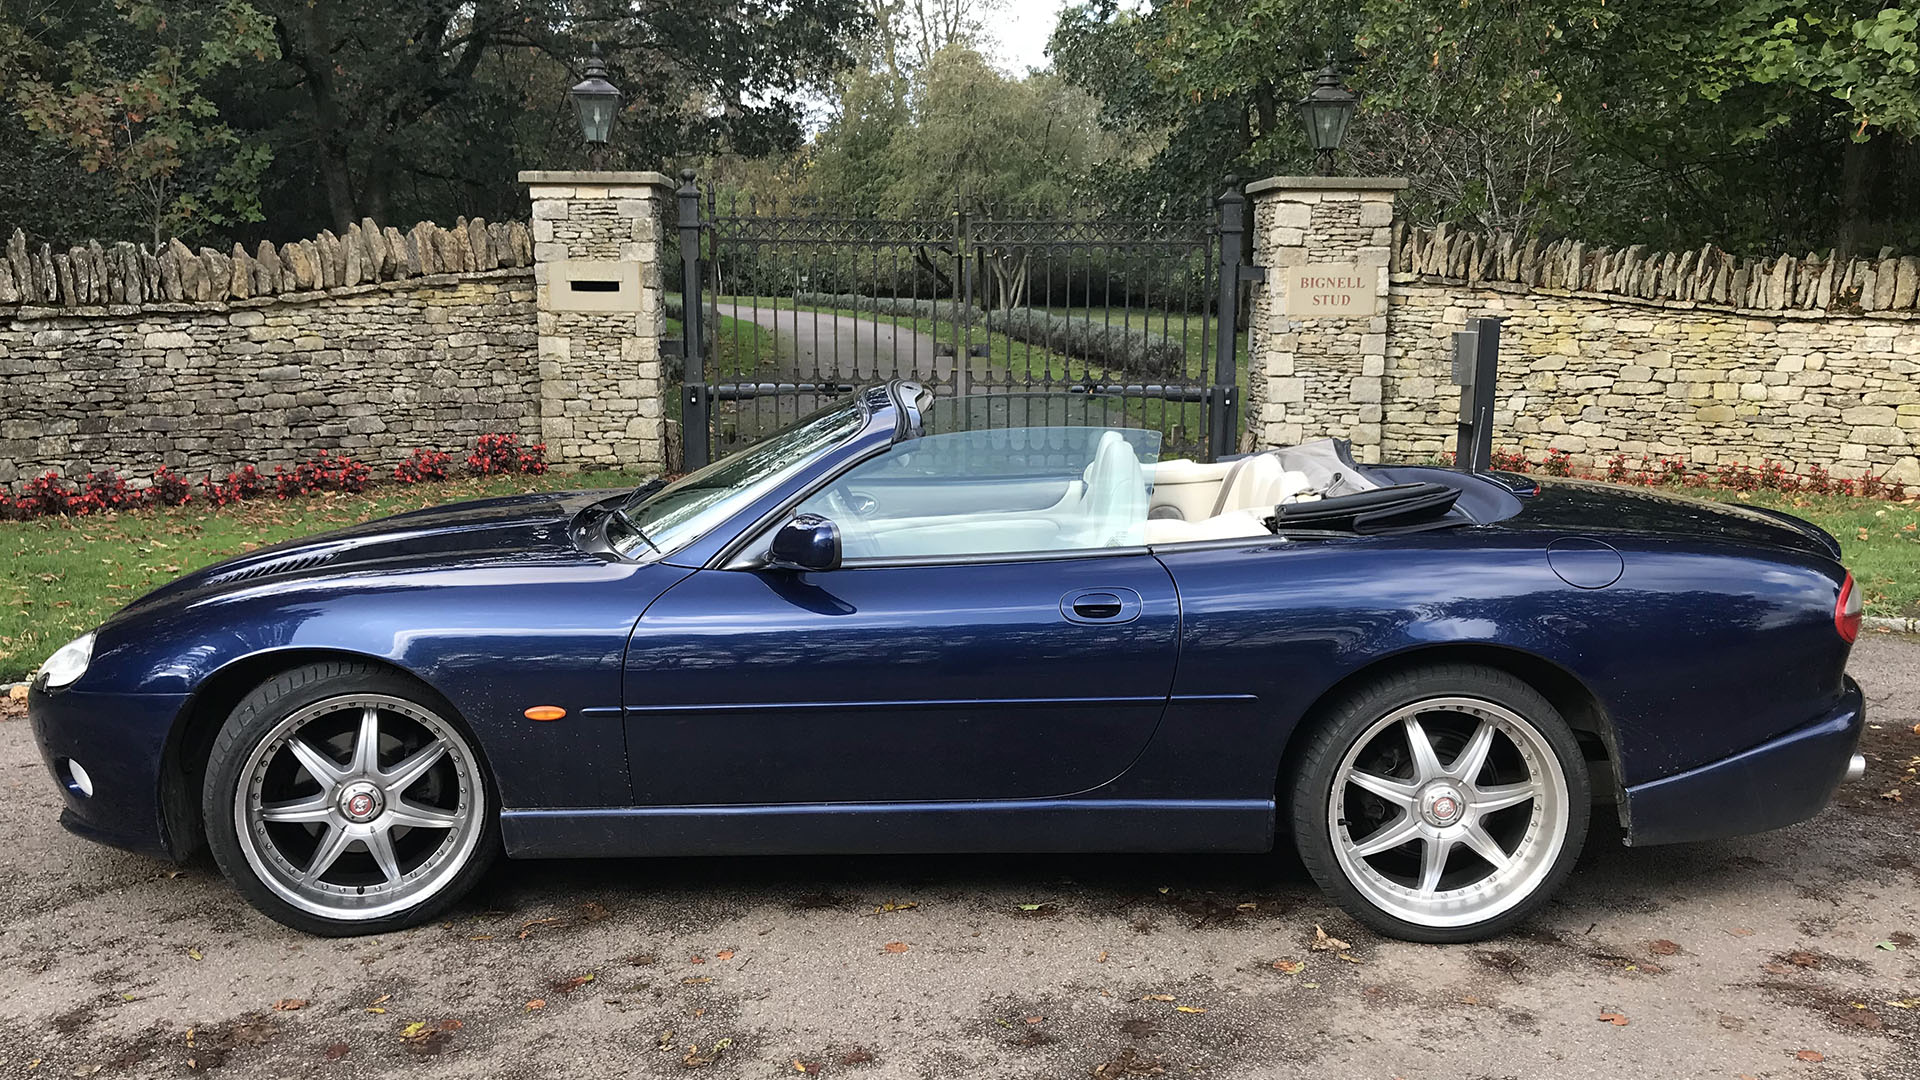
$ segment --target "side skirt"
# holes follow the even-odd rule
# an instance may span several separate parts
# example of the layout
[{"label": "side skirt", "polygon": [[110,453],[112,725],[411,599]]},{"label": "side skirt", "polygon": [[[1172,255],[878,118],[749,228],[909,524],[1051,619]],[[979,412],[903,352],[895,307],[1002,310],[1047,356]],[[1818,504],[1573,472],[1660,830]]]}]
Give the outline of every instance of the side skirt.
[{"label": "side skirt", "polygon": [[501,816],[506,853],[513,858],[558,858],[710,855],[1106,852],[1264,852],[1273,848],[1275,807],[1272,800],[1146,800],[1058,799],[986,802],[702,806],[541,809],[505,809]]}]

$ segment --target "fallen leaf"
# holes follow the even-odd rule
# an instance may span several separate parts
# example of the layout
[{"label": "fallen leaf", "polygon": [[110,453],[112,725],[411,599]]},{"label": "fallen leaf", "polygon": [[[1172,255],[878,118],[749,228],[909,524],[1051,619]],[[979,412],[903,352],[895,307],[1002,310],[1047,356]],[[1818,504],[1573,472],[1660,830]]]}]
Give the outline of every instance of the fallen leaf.
[{"label": "fallen leaf", "polygon": [[418,1039],[429,1033],[429,1025],[423,1021],[416,1021],[406,1025],[400,1033],[400,1038],[404,1040]]},{"label": "fallen leaf", "polygon": [[1797,967],[1811,969],[1818,969],[1822,963],[1822,959],[1818,954],[1803,950],[1796,950],[1785,955],[1782,959]]},{"label": "fallen leaf", "polygon": [[1200,1014],[1204,1013],[1208,1010],[1203,1007],[1199,1007],[1178,1005],[1174,1007],[1176,1012],[1192,1014]]},{"label": "fallen leaf", "polygon": [[1628,1026],[1629,1020],[1625,1015],[1617,1013],[1607,1012],[1599,1015],[1598,1020],[1608,1022],[1616,1026]]},{"label": "fallen leaf", "polygon": [[910,910],[917,908],[919,903],[915,901],[900,902],[888,901],[875,908],[874,914],[880,914]]},{"label": "fallen leaf", "polygon": [[1338,959],[1357,965],[1362,964],[1362,961],[1348,953],[1336,953]]},{"label": "fallen leaf", "polygon": [[195,961],[200,961],[204,959],[203,954],[196,947],[189,947],[187,951],[189,958]]},{"label": "fallen leaf", "polygon": [[1875,943],[1875,948],[1887,951],[1896,951],[1898,947],[1892,940],[1883,940]]},{"label": "fallen leaf", "polygon": [[1172,1002],[1176,999],[1173,995],[1161,994],[1150,994],[1142,996],[1141,1000],[1146,1001]]},{"label": "fallen leaf", "polygon": [[444,1032],[448,1032],[460,1030],[464,1027],[464,1022],[460,1020],[450,1018],[440,1021],[436,1026],[437,1030]]},{"label": "fallen leaf", "polygon": [[1680,946],[1671,940],[1659,939],[1650,943],[1649,950],[1653,955],[1669,956],[1678,954],[1681,950]]},{"label": "fallen leaf", "polygon": [[364,1010],[366,1013],[373,1014],[384,1015],[387,1011],[384,1007],[374,1006],[373,1007],[369,1007]]},{"label": "fallen leaf", "polygon": [[681,980],[681,985],[704,985],[712,983],[713,979],[710,977],[686,977]]},{"label": "fallen leaf", "polygon": [[910,947],[906,943],[897,941],[887,943],[883,946],[883,950],[889,953],[898,954],[909,952]]},{"label": "fallen leaf", "polygon": [[1344,951],[1351,948],[1350,944],[1342,940],[1328,935],[1320,925],[1316,923],[1314,940],[1311,944],[1311,948],[1316,951]]},{"label": "fallen leaf", "polygon": [[1246,902],[1236,905],[1236,910],[1247,911],[1257,910],[1258,905],[1254,902]]},{"label": "fallen leaf", "polygon": [[1888,1006],[1904,1010],[1911,1010],[1916,1008],[1920,1008],[1920,997],[1913,997],[1909,998],[1896,1000],[1889,1000],[1885,1002]]},{"label": "fallen leaf", "polygon": [[1044,905],[1037,903],[1030,904],[1017,904],[1018,910],[1031,912],[1040,910]]},{"label": "fallen leaf", "polygon": [[819,1062],[807,1062],[796,1058],[791,1062],[795,1071],[804,1075],[818,1075],[821,1071],[822,1067]]},{"label": "fallen leaf", "polygon": [[1299,973],[1305,966],[1304,962],[1288,960],[1277,960],[1272,962],[1272,967],[1277,970],[1290,975]]},{"label": "fallen leaf", "polygon": [[307,1006],[310,1002],[306,999],[279,999],[272,1007],[277,1011],[296,1011]]},{"label": "fallen leaf", "polygon": [[721,961],[731,960],[735,956],[735,952],[731,950],[724,950],[715,954],[715,959]]},{"label": "fallen leaf", "polygon": [[1795,1056],[1798,1060],[1815,1063],[1822,1062],[1825,1060],[1823,1053],[1808,1049],[1803,1049],[1796,1052]]},{"label": "fallen leaf", "polygon": [[525,1005],[525,1010],[529,1012],[544,1009],[546,1005],[546,1000],[537,998],[528,1000]]},{"label": "fallen leaf", "polygon": [[1101,950],[1096,957],[1096,963],[1104,963],[1107,961],[1109,953],[1105,950]]},{"label": "fallen leaf", "polygon": [[392,997],[391,993],[383,993],[369,1003],[372,1006],[380,1006],[390,1001]]},{"label": "fallen leaf", "polygon": [[706,963],[705,957],[701,955],[696,954],[689,957],[689,963],[696,964],[702,964]]},{"label": "fallen leaf", "polygon": [[561,994],[569,994],[583,986],[594,981],[595,977],[592,972],[562,980],[557,980],[550,984],[550,988]]}]

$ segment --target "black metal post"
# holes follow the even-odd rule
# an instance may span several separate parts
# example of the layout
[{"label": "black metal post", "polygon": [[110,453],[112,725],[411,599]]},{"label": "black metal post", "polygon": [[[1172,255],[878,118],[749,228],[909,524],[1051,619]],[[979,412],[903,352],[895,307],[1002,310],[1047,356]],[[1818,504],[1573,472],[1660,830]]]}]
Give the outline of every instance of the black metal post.
[{"label": "black metal post", "polygon": [[1455,466],[1474,473],[1490,469],[1494,405],[1496,391],[1501,317],[1476,317],[1468,320],[1468,330],[1454,335],[1453,381],[1462,387],[1459,412],[1455,459]]},{"label": "black metal post", "polygon": [[680,172],[682,184],[677,192],[679,237],[682,266],[682,294],[684,357],[682,400],[682,438],[684,466],[688,471],[707,465],[710,459],[710,399],[705,377],[706,345],[709,339],[701,291],[700,249],[701,245],[700,195],[694,170],[687,169]]},{"label": "black metal post", "polygon": [[1226,180],[1226,189],[1218,199],[1220,246],[1219,250],[1216,354],[1213,386],[1210,393],[1208,447],[1210,456],[1216,459],[1238,450],[1238,416],[1236,351],[1238,312],[1244,250],[1244,215],[1245,197],[1240,193],[1237,177],[1229,176]]}]

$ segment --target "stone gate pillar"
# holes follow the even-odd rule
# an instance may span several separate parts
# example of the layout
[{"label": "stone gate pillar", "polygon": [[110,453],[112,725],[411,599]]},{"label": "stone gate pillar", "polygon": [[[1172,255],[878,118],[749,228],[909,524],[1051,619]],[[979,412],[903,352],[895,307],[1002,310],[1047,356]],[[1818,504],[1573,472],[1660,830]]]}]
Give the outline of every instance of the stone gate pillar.
[{"label": "stone gate pillar", "polygon": [[1407,186],[1406,179],[1281,176],[1250,183],[1245,190],[1255,207],[1250,260],[1265,269],[1265,282],[1254,286],[1249,327],[1249,426],[1256,446],[1288,445],[1323,436],[1348,438],[1359,461],[1379,461],[1389,292],[1390,237],[1396,193]]},{"label": "stone gate pillar", "polygon": [[541,428],[551,461],[564,468],[624,468],[659,471],[666,467],[663,372],[660,352],[665,316],[661,269],[664,219],[672,204],[673,187],[668,177],[656,172],[527,171],[518,178],[530,187],[538,316]]}]

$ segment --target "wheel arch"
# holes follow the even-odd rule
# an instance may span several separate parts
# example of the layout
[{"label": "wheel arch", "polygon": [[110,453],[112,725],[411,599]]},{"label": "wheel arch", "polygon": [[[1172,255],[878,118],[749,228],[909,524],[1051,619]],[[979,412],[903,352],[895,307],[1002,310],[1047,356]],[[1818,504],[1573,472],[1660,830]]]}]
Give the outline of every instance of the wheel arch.
[{"label": "wheel arch", "polygon": [[[228,716],[251,692],[276,675],[318,662],[359,663],[393,672],[414,681],[434,696],[450,720],[473,733],[447,695],[416,673],[384,657],[340,648],[287,648],[254,653],[231,660],[200,681],[174,721],[163,750],[160,775],[160,802],[167,846],[175,859],[185,861],[205,848],[205,826],[201,812],[201,790],[212,745]],[[477,737],[471,738],[482,767],[491,772],[490,763]]]},{"label": "wheel arch", "polygon": [[1461,642],[1418,646],[1375,660],[1343,676],[1316,698],[1287,737],[1278,774],[1280,788],[1294,772],[1308,735],[1336,704],[1368,683],[1412,669],[1444,664],[1468,664],[1502,671],[1525,682],[1547,699],[1569,724],[1581,746],[1592,776],[1595,801],[1616,802],[1625,807],[1619,788],[1619,754],[1613,722],[1596,694],[1576,674],[1550,659],[1511,646]]}]

